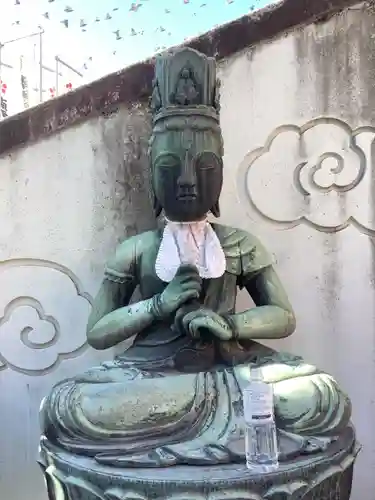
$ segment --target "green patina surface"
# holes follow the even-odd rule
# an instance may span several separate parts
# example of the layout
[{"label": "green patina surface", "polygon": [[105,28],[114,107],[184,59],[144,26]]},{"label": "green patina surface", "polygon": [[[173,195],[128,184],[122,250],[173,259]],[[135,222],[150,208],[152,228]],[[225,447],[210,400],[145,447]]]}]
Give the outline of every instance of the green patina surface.
[{"label": "green patina surface", "polygon": [[[295,328],[294,313],[267,251],[255,236],[239,229],[212,224],[225,254],[226,270],[222,277],[203,280],[194,266],[183,264],[170,284],[161,281],[155,273],[155,263],[163,232],[156,230],[131,237],[122,243],[107,264],[105,276],[91,313],[87,333],[89,343],[96,349],[107,349],[135,336],[134,344],[114,360],[58,384],[44,402],[41,413],[44,434],[51,442],[76,453],[95,457],[97,462],[124,467],[230,463],[244,461],[242,399],[242,389],[248,381],[250,365],[261,366],[265,380],[274,385],[275,410],[280,441],[280,460],[326,450],[348,425],[351,412],[350,401],[330,376],[296,356],[277,352],[258,343],[263,339],[280,339],[291,335]],[[219,200],[223,179],[223,143],[219,122],[219,97],[215,61],[191,49],[182,49],[157,59],[151,106],[153,117],[153,131],[149,152],[156,214],[163,212],[168,220],[185,222],[201,220],[209,213],[219,216]],[[237,288],[245,288],[257,307],[239,313],[235,312]],[[129,304],[136,288],[140,293],[140,302]]]}]

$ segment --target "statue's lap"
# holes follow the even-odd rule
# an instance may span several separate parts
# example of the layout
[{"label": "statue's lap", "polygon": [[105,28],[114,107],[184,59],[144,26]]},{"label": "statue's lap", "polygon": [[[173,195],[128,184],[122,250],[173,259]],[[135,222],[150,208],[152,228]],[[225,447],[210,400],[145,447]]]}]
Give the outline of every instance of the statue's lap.
[{"label": "statue's lap", "polygon": [[[110,430],[128,430],[141,428],[145,430],[154,426],[161,421],[166,425],[185,417],[188,412],[188,407],[196,398],[196,394],[202,394],[201,390],[196,389],[203,377],[192,374],[175,375],[176,383],[171,384],[169,377],[143,378],[140,371],[138,378],[121,382],[89,384],[83,383],[75,386],[78,394],[77,402],[88,420],[96,427]],[[122,370],[124,378],[127,372]],[[117,372],[117,368],[112,369]]]},{"label": "statue's lap", "polygon": [[[52,491],[62,488],[69,492],[63,499],[99,500],[103,494],[114,499],[129,498],[149,500],[151,491],[159,498],[223,499],[228,498],[277,500],[297,493],[306,500],[328,499],[349,500],[354,462],[357,452],[354,432],[350,426],[350,403],[332,378],[296,356],[264,348],[261,356],[258,349],[256,363],[261,366],[265,380],[274,385],[277,426],[288,431],[279,435],[280,470],[265,477],[249,474],[244,463],[243,415],[235,415],[241,390],[249,380],[250,367],[248,363],[232,367],[190,374],[150,372],[115,361],[105,363],[57,386],[46,401],[45,412],[50,412],[53,423],[64,422],[68,433],[59,443],[47,437],[41,444],[41,463]],[[207,431],[198,436],[185,431],[196,428],[202,430],[205,421],[211,421]],[[304,430],[318,438],[303,439]],[[57,404],[53,394],[62,396]],[[332,440],[325,436],[326,432],[335,436]],[[311,446],[306,454],[306,442]],[[218,491],[226,491],[221,498]],[[210,454],[204,454],[208,446]],[[141,448],[146,441],[146,449]]]},{"label": "statue's lap", "polygon": [[[233,367],[221,368],[212,371],[186,374],[174,372],[154,372],[117,361],[112,361],[91,369],[78,377],[59,383],[43,404],[53,421],[60,422],[65,419],[71,423],[72,417],[79,433],[93,438],[97,435],[102,435],[110,440],[118,432],[122,435],[141,430],[143,434],[152,433],[161,426],[174,428],[182,422],[185,426],[193,424],[202,405],[213,397],[221,398],[221,394],[215,394],[224,376],[228,385],[239,386],[241,391],[249,381],[251,364],[247,363]],[[275,397],[275,410],[279,428],[292,432],[322,435],[343,429],[349,422],[351,410],[350,401],[341,391],[332,377],[319,371],[312,365],[304,362],[302,358],[290,354],[277,352],[260,345],[256,359],[256,365],[261,366],[264,380],[273,384]]]}]

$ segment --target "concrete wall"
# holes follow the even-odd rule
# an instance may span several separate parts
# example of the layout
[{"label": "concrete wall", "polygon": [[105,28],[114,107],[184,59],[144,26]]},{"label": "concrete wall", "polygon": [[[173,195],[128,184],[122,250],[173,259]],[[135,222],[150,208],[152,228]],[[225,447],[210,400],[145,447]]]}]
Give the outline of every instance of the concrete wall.
[{"label": "concrete wall", "polygon": [[222,125],[225,141],[225,186],[222,201],[223,220],[255,232],[274,253],[278,270],[295,306],[298,327],[295,335],[277,345],[301,354],[335,376],[351,397],[353,404],[353,417],[363,449],[356,467],[354,500],[373,499],[375,460],[375,389],[375,206],[374,202],[375,128],[375,41],[367,35],[374,32],[375,14],[354,8],[321,24],[311,25],[272,42],[249,49],[225,62],[221,67],[222,91]]},{"label": "concrete wall", "polygon": [[[353,400],[354,420],[363,449],[355,471],[354,500],[372,500],[375,483],[374,381],[375,377],[375,205],[373,197],[375,127],[374,110],[375,40],[369,35],[374,32],[375,15],[369,7],[355,6],[325,21],[309,25],[236,54],[220,62],[222,125],[225,143],[225,182],[221,205],[223,223],[236,225],[256,233],[273,252],[278,270],[295,306],[298,323],[296,334],[276,346],[301,354],[335,376]],[[124,235],[149,228],[154,225],[148,189],[146,150],[149,122],[142,106],[123,108],[111,118],[98,118],[0,158],[0,205],[2,237],[0,241],[0,350],[4,364],[0,377],[0,458],[0,497],[21,500],[33,490],[33,498],[44,499],[43,486],[35,462],[38,437],[37,412],[40,399],[54,382],[100,361],[98,354],[84,347],[84,328],[91,302],[100,282],[105,258]],[[245,307],[249,300],[242,294],[238,307]],[[23,481],[13,480],[21,469]],[[110,357],[110,353],[100,353],[101,359]]]},{"label": "concrete wall", "polygon": [[148,161],[145,155],[149,133],[149,120],[140,106],[130,110],[124,109],[110,118],[88,121],[76,129],[71,128],[49,139],[20,150],[0,159],[0,202],[1,224],[0,259],[0,405],[0,496],[1,500],[46,499],[41,473],[36,463],[39,431],[38,408],[42,398],[54,383],[112,356],[111,352],[101,353],[88,349],[85,343],[85,330],[91,302],[102,280],[104,261],[113,251],[118,241],[126,236],[154,227],[148,184]]}]

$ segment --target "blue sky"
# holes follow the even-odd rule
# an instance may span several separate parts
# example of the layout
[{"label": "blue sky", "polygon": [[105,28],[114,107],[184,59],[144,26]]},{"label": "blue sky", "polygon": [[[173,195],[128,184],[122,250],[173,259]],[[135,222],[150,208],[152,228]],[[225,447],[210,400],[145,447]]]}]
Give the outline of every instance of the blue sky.
[{"label": "blue sky", "polygon": [[[194,37],[215,27],[250,13],[279,0],[0,0],[0,89],[2,97],[6,97],[9,115],[16,113],[28,106],[33,106],[45,100],[85,84],[151,56],[168,47],[178,45],[188,38]],[[28,89],[26,96],[22,89],[21,74]],[[40,44],[40,29],[44,30]],[[40,53],[43,69],[40,73]],[[56,61],[57,55],[62,62]]]},{"label": "blue sky", "polygon": [[[223,24],[272,2],[268,0],[142,0],[134,2],[127,0],[1,0],[0,15],[0,42],[5,43],[9,40],[33,32],[40,24],[45,29],[44,42],[44,57],[49,58],[57,54],[75,67],[80,68],[86,67],[92,77],[97,77],[150,56],[161,48],[179,44],[186,38],[205,32],[218,24]],[[18,50],[22,42],[7,44],[4,51]],[[131,10],[132,3],[140,5]]]}]

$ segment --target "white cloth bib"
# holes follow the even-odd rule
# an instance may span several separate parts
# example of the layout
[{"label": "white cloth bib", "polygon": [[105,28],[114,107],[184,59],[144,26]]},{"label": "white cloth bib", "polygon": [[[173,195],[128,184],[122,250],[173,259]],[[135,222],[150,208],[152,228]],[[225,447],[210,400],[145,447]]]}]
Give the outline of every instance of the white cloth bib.
[{"label": "white cloth bib", "polygon": [[215,232],[210,224],[206,219],[202,221],[185,223],[167,221],[158,253],[155,265],[155,270],[158,277],[165,282],[170,282],[174,277],[178,269],[181,264],[190,264],[195,265],[198,269],[200,277],[205,278],[218,278],[224,274],[226,267],[226,258],[220,242]]}]

